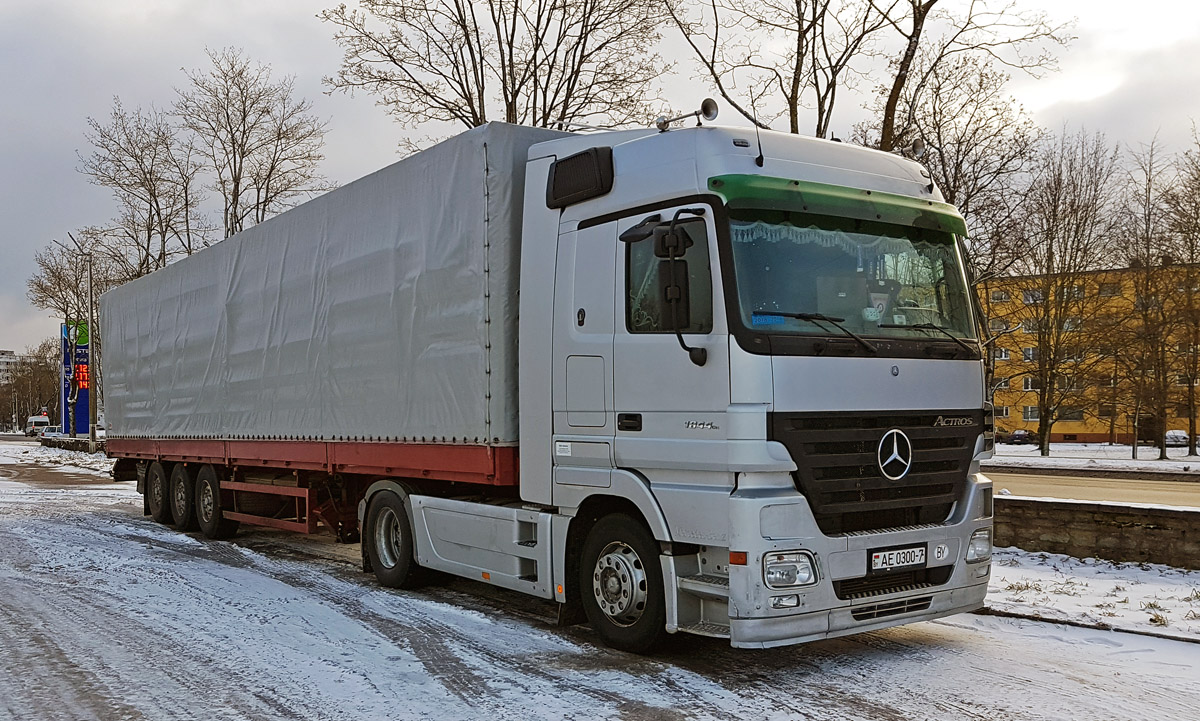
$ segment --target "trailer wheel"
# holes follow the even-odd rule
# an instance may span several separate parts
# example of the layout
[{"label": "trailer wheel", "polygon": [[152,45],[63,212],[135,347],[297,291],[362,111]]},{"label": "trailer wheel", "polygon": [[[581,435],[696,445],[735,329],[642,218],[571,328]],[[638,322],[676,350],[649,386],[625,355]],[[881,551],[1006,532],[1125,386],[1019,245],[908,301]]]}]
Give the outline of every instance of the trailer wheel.
[{"label": "trailer wheel", "polygon": [[173,520],[169,501],[170,495],[167,474],[161,463],[153,461],[147,471],[145,489],[145,498],[152,518],[159,523],[168,524]]},{"label": "trailer wheel", "polygon": [[218,475],[214,467],[209,464],[204,464],[196,475],[194,498],[196,520],[201,531],[208,539],[221,540],[232,538],[238,531],[240,523],[225,518],[221,504],[221,493]]},{"label": "trailer wheel", "polygon": [[382,585],[393,588],[413,588],[419,585],[420,574],[415,562],[415,551],[411,527],[403,502],[398,495],[389,491],[381,491],[375,495],[368,511],[362,541],[366,546],[371,566],[377,578]]},{"label": "trailer wheel", "polygon": [[194,476],[183,463],[175,463],[171,471],[169,486],[169,505],[176,528],[182,531],[194,531],[198,528],[195,515],[194,490]]},{"label": "trailer wheel", "polygon": [[590,624],[609,647],[640,654],[649,653],[661,640],[665,632],[665,612],[663,582],[660,569],[658,544],[643,524],[628,515],[619,513],[603,517],[592,527],[584,543],[580,565],[580,596]]}]

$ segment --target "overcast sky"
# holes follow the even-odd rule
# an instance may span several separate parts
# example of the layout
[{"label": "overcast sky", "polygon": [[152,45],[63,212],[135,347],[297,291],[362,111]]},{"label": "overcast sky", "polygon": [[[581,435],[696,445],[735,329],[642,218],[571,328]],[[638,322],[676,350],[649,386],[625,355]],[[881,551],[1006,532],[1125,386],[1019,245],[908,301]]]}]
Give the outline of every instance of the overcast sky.
[{"label": "overcast sky", "polygon": [[[33,273],[33,253],[78,227],[105,223],[117,213],[110,195],[78,174],[78,153],[89,152],[83,136],[87,116],[104,118],[118,95],[127,107],[171,104],[185,69],[205,66],[204,48],[242,47],[252,59],[271,65],[277,74],[294,74],[298,93],[314,101],[315,111],[330,122],[323,173],[341,184],[395,161],[402,130],[367,96],[323,95],[320,78],[337,70],[341,56],[329,28],[314,17],[319,10],[336,3],[319,0],[0,0],[0,248],[0,349],[21,350],[56,332],[58,322],[25,300],[25,281]],[[1060,71],[1041,80],[1015,79],[1011,90],[1041,125],[1057,130],[1065,124],[1105,132],[1112,141],[1130,146],[1149,141],[1156,133],[1169,151],[1183,150],[1190,140],[1192,119],[1200,121],[1200,2],[1179,0],[1019,0],[1019,5],[1044,9],[1059,21],[1075,19],[1077,40],[1060,55]],[[693,75],[679,42],[671,37],[661,52],[684,60],[668,83],[666,98],[678,107],[695,105],[711,91]],[[841,100],[834,132],[848,136],[851,125],[864,117],[860,99]],[[738,122],[734,113],[726,108],[719,122]]]}]

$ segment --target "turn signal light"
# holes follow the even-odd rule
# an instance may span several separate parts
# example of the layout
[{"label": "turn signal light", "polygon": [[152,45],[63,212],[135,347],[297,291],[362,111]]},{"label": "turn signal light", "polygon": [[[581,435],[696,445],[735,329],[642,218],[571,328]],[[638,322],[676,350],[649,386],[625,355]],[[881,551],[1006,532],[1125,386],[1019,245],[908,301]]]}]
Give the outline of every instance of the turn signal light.
[{"label": "turn signal light", "polygon": [[739,552],[731,551],[729,555],[729,565],[739,565],[744,566],[748,564],[747,552]]}]

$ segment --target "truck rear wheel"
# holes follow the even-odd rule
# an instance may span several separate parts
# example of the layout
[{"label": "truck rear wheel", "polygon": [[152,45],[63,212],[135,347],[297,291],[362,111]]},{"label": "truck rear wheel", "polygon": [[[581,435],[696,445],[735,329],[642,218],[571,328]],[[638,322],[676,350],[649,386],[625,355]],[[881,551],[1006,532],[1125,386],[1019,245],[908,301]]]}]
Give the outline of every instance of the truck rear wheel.
[{"label": "truck rear wheel", "polygon": [[412,588],[418,586],[421,579],[415,560],[415,551],[411,527],[403,501],[398,495],[390,491],[381,491],[373,498],[368,511],[362,541],[366,545],[370,564],[377,578],[382,585],[393,588]]},{"label": "truck rear wheel", "polygon": [[581,600],[590,623],[608,647],[639,654],[649,653],[660,642],[665,632],[665,612],[663,582],[660,568],[658,544],[643,524],[626,514],[613,514],[600,519],[589,532],[584,544],[580,566],[580,588]]},{"label": "truck rear wheel", "polygon": [[169,501],[170,495],[167,473],[160,462],[152,462],[147,470],[145,489],[145,496],[151,516],[157,522],[167,524],[171,523],[173,519]]},{"label": "truck rear wheel", "polygon": [[233,538],[241,524],[237,521],[225,519],[221,505],[221,495],[219,478],[215,468],[209,464],[204,464],[196,475],[194,496],[195,516],[200,530],[209,539],[222,540]]},{"label": "truck rear wheel", "polygon": [[176,463],[171,471],[169,488],[170,496],[170,506],[175,525],[180,531],[196,531],[198,527],[196,520],[194,497],[194,476],[183,463]]}]

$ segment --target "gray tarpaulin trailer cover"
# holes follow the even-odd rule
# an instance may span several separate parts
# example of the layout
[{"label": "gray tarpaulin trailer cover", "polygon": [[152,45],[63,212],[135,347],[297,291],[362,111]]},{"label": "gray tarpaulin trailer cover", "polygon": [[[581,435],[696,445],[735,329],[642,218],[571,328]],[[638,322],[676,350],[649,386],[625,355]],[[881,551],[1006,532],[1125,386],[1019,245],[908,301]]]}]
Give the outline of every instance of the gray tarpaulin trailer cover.
[{"label": "gray tarpaulin trailer cover", "polygon": [[110,438],[355,439],[506,445],[518,441],[517,330],[521,219],[526,158],[531,144],[564,136],[561,132],[493,123],[455,137],[297,207],[156,272],[107,292],[100,300],[105,402]]}]

